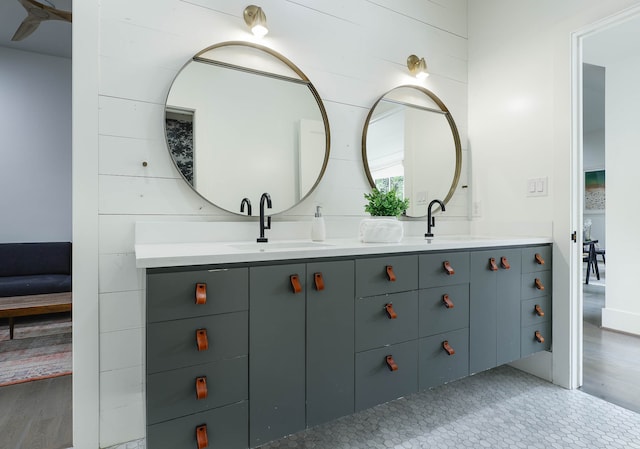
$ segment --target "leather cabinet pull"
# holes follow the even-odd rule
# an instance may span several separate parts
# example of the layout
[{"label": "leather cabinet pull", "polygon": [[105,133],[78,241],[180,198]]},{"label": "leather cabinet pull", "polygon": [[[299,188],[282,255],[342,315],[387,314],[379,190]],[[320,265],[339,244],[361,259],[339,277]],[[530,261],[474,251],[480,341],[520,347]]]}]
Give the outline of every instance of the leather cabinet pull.
[{"label": "leather cabinet pull", "polygon": [[455,354],[455,350],[450,346],[448,341],[446,340],[442,342],[442,347],[447,353],[450,356]]},{"label": "leather cabinet pull", "polygon": [[314,273],[314,277],[315,287],[317,291],[321,291],[324,290],[324,282],[322,273],[318,272],[319,273]]},{"label": "leather cabinet pull", "polygon": [[535,286],[537,289],[542,291],[546,289],[539,278],[535,278]]},{"label": "leather cabinet pull", "polygon": [[201,425],[196,428],[196,433],[197,445],[198,449],[203,449],[208,447],[208,443],[207,426],[205,425]]},{"label": "leather cabinet pull", "polygon": [[454,308],[454,304],[451,300],[448,294],[444,294],[442,297],[442,302],[443,302],[445,307],[449,309]]},{"label": "leather cabinet pull", "polygon": [[491,257],[489,260],[489,269],[492,271],[498,271],[498,266],[497,266],[495,258]]},{"label": "leather cabinet pull", "polygon": [[388,279],[391,282],[395,282],[396,280],[397,279],[395,274],[391,265],[387,265],[386,267],[386,271]]},{"label": "leather cabinet pull", "polygon": [[535,309],[536,314],[541,317],[544,317],[545,314],[540,305],[536,304],[534,309]]},{"label": "leather cabinet pull", "polygon": [[535,340],[539,342],[540,343],[544,343],[545,339],[544,338],[539,331],[535,331]]},{"label": "leather cabinet pull", "polygon": [[501,264],[502,268],[508,270],[511,268],[509,263],[507,257],[503,256],[501,258]]},{"label": "leather cabinet pull", "polygon": [[386,363],[390,370],[391,371],[396,371],[398,370],[398,366],[397,365],[393,359],[392,355],[387,355],[386,358]]},{"label": "leather cabinet pull", "polygon": [[201,305],[206,304],[207,300],[207,292],[206,294],[207,284],[205,283],[197,283],[196,285],[195,296],[195,303],[199,305]]},{"label": "leather cabinet pull", "polygon": [[196,396],[197,400],[199,400],[206,399],[208,395],[208,391],[207,387],[206,378],[205,376],[201,377],[197,377],[196,380]]},{"label": "leather cabinet pull", "polygon": [[300,277],[296,274],[290,276],[290,280],[294,295],[299,293],[302,292],[302,287],[299,278]]},{"label": "leather cabinet pull", "polygon": [[535,257],[535,261],[540,265],[544,265],[545,263],[544,259],[542,257],[539,253],[536,253],[534,257]]},{"label": "leather cabinet pull", "polygon": [[196,330],[196,338],[198,351],[203,351],[208,350],[209,345],[208,341],[207,330],[205,329],[200,329]]},{"label": "leather cabinet pull", "polygon": [[454,275],[455,273],[455,272],[449,261],[444,261],[443,263],[443,267],[447,275]]},{"label": "leather cabinet pull", "polygon": [[387,315],[389,319],[396,319],[397,317],[397,313],[394,311],[392,303],[389,303],[385,305],[385,310]]}]

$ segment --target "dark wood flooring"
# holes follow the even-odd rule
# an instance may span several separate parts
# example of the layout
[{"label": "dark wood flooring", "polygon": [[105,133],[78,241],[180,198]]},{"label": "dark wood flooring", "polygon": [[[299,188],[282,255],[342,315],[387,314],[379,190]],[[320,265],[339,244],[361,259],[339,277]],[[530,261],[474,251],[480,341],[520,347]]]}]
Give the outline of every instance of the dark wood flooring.
[{"label": "dark wood flooring", "polygon": [[0,387],[0,449],[64,449],[72,447],[72,375],[2,387]]},{"label": "dark wood flooring", "polygon": [[[640,337],[608,330],[601,328],[601,310],[605,305],[606,287],[590,281],[589,285],[583,285],[583,322],[584,328],[583,351],[583,391],[630,410],[640,413]],[[604,265],[600,264],[601,279],[606,276]]]}]

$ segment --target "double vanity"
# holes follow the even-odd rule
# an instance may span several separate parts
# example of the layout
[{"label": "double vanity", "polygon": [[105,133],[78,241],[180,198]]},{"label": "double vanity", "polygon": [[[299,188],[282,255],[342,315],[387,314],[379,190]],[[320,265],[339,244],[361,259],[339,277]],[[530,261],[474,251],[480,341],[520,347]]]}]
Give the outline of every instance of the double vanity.
[{"label": "double vanity", "polygon": [[549,349],[551,345],[551,286],[552,246],[548,238],[520,238],[504,239],[442,236],[433,239],[407,238],[396,244],[366,244],[353,240],[306,241],[230,242],[191,244],[136,244],[137,267],[146,269],[147,325],[147,443],[149,448],[254,448],[303,429]]}]

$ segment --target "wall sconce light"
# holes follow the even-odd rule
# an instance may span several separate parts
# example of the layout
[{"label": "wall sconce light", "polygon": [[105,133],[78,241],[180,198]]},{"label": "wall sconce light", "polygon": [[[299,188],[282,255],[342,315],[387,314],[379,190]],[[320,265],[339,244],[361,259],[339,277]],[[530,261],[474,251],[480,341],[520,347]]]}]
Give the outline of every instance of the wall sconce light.
[{"label": "wall sconce light", "polygon": [[248,25],[254,35],[260,38],[266,35],[268,32],[266,15],[265,14],[261,7],[254,5],[248,5],[244,10],[243,14],[245,23]]},{"label": "wall sconce light", "polygon": [[429,76],[425,59],[423,58],[419,58],[415,55],[411,54],[407,59],[407,66],[410,73],[418,79],[422,80]]}]

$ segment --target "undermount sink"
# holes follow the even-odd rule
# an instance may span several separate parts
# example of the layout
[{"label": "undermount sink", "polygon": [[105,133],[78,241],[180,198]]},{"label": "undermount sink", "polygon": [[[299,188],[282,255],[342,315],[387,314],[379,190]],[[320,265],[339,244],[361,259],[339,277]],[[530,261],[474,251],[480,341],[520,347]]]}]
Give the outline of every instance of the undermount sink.
[{"label": "undermount sink", "polygon": [[313,249],[326,248],[336,246],[332,244],[308,241],[294,241],[292,242],[267,242],[265,243],[253,242],[230,244],[228,246],[237,250],[250,251],[286,250],[298,250]]}]

